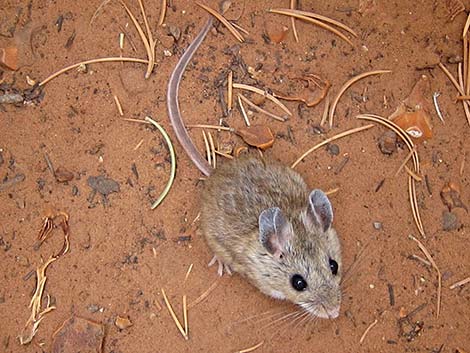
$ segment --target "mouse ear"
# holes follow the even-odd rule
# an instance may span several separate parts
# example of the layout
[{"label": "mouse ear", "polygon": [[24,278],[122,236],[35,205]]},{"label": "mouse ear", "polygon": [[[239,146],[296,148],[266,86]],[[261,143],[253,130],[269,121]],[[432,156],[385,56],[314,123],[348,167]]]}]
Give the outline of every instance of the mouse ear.
[{"label": "mouse ear", "polygon": [[315,189],[310,193],[309,198],[309,203],[307,211],[307,217],[308,221],[313,223],[317,227],[323,230],[323,231],[327,231],[331,226],[333,219],[333,212],[331,204],[328,198],[324,192],[318,189]]},{"label": "mouse ear", "polygon": [[280,258],[285,253],[287,244],[291,237],[292,233],[290,225],[284,216],[281,210],[277,207],[273,207],[265,210],[259,215],[259,239],[268,252],[275,256],[276,258]]}]

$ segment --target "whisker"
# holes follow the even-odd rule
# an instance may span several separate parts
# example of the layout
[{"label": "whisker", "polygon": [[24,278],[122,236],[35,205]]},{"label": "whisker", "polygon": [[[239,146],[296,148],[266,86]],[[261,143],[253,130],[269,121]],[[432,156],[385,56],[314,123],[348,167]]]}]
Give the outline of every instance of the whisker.
[{"label": "whisker", "polygon": [[363,255],[365,254],[365,250],[368,248],[368,244],[365,244],[356,256],[353,262],[349,267],[344,273],[341,282],[341,287],[343,288],[347,287],[347,282],[351,280],[353,277],[354,271],[355,273],[358,268],[358,266],[364,258]]},{"label": "whisker", "polygon": [[278,318],[263,326],[262,329],[277,325],[277,324],[281,323],[287,319],[292,318],[290,317],[299,315],[299,311],[293,311],[295,312],[291,312],[279,318]]},{"label": "whisker", "polygon": [[233,322],[229,327],[230,327],[244,323],[248,322],[249,321],[256,320],[255,324],[256,323],[258,323],[270,318],[274,317],[278,315],[282,315],[291,310],[291,308],[273,308],[275,309],[268,310],[264,312],[257,314],[251,316],[238,321]]}]

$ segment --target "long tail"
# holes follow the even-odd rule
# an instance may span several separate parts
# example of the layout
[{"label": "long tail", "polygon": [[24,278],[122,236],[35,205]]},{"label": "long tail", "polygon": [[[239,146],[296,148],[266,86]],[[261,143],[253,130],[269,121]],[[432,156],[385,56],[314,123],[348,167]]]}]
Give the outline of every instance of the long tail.
[{"label": "long tail", "polygon": [[186,68],[192,57],[202,43],[211,27],[212,23],[212,16],[206,23],[200,32],[186,50],[179,60],[172,73],[169,80],[167,92],[167,104],[168,114],[175,133],[180,143],[190,158],[197,167],[204,175],[209,176],[213,169],[196,148],[187,131],[181,116],[178,99],[179,86]]}]

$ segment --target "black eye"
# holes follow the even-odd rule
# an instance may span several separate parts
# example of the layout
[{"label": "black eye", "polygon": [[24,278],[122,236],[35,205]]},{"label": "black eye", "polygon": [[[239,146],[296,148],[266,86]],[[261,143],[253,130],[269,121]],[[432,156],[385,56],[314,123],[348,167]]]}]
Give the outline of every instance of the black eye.
[{"label": "black eye", "polygon": [[307,283],[304,278],[300,275],[298,274],[294,274],[291,279],[291,283],[294,289],[298,291],[303,291],[307,287]]},{"label": "black eye", "polygon": [[338,271],[338,263],[334,260],[330,258],[329,260],[329,264],[331,271],[333,275],[337,275]]}]

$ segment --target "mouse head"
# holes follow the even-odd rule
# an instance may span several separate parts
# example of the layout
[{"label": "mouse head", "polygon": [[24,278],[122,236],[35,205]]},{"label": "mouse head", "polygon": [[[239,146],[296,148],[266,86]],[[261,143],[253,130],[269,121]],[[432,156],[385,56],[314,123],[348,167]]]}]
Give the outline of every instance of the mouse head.
[{"label": "mouse head", "polygon": [[332,227],[333,215],[332,206],[326,195],[320,190],[313,190],[306,201],[308,207],[297,216],[288,220],[280,208],[274,207],[264,210],[259,217],[259,239],[264,248],[268,253],[272,266],[267,266],[270,272],[262,275],[269,277],[270,288],[265,291],[272,296],[282,299],[287,299],[299,305],[314,316],[325,318],[336,318],[339,314],[341,299],[340,283],[341,279],[341,256],[339,239],[335,231]]}]

